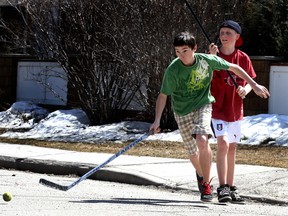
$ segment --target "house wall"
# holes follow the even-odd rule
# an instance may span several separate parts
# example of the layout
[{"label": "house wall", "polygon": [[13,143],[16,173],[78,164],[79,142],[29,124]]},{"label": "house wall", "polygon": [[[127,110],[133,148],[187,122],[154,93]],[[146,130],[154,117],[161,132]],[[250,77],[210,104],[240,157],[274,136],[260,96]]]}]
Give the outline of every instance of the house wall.
[{"label": "house wall", "polygon": [[[14,55],[12,56],[0,56],[0,106],[1,104],[0,110],[4,110],[10,107],[16,100],[17,76],[17,62],[26,58],[25,56],[20,56]],[[269,82],[270,66],[280,64],[280,59],[272,57],[251,57],[252,63],[257,75],[255,79],[258,83],[265,86],[269,89]],[[244,99],[244,112],[245,116],[254,115],[264,113],[268,113],[268,104],[269,100],[262,99],[252,92]],[[74,88],[70,86],[68,81],[68,98],[67,105],[77,105],[77,99]]]}]

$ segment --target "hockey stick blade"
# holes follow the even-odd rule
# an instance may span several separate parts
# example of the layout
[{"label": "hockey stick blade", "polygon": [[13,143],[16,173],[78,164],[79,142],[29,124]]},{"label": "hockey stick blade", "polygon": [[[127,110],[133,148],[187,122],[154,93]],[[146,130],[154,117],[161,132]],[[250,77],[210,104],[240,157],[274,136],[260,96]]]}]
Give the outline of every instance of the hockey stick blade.
[{"label": "hockey stick blade", "polygon": [[94,173],[116,158],[145,139],[150,135],[152,134],[152,131],[149,131],[133,142],[116,153],[101,164],[95,167],[91,170],[85,174],[69,185],[67,186],[58,184],[47,180],[42,178],[39,181],[39,183],[45,186],[56,189],[64,191],[66,191],[70,189],[81,182],[82,181],[86,179]]},{"label": "hockey stick blade", "polygon": [[69,186],[65,186],[58,184],[55,183],[42,178],[39,180],[39,183],[48,187],[49,187],[60,190],[65,191],[69,190]]}]

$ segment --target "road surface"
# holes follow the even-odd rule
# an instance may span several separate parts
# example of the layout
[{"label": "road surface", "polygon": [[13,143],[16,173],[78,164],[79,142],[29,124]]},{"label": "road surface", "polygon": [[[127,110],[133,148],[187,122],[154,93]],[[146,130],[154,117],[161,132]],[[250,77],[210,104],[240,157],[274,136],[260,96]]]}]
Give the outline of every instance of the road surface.
[{"label": "road surface", "polygon": [[207,204],[199,201],[199,194],[185,191],[175,191],[168,189],[151,186],[140,186],[91,180],[85,180],[71,189],[65,192],[49,188],[38,183],[40,178],[44,178],[61,184],[68,185],[78,178],[74,176],[51,176],[38,174],[34,173],[0,169],[0,188],[1,194],[7,191],[11,192],[14,196],[12,201],[8,202],[1,200],[0,205],[1,215],[10,216],[39,216],[77,216],[81,215],[90,216],[109,216],[136,216],[158,216],[167,215],[169,216],[202,215],[216,216],[223,215],[243,215],[248,216],[273,215],[278,216],[288,215],[288,206],[279,206],[262,203],[249,202],[245,205],[230,204],[226,205]]}]

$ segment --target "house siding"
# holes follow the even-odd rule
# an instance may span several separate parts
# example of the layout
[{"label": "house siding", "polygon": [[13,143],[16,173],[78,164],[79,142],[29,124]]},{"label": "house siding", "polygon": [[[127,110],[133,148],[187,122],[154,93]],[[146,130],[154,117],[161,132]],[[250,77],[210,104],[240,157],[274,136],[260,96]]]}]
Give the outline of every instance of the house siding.
[{"label": "house siding", "polygon": [[[0,95],[1,109],[9,108],[10,105],[16,101],[17,75],[17,62],[23,60],[24,56],[19,56],[0,56]],[[269,89],[269,81],[270,67],[271,65],[280,64],[280,59],[275,58],[271,57],[251,57],[252,63],[257,75],[255,79],[258,83],[265,86]],[[245,116],[254,115],[264,113],[268,113],[268,100],[265,100],[257,96],[255,93],[251,92],[244,100],[244,112]],[[68,97],[67,106],[74,106],[78,104],[77,99],[74,88],[70,86],[68,81]]]}]

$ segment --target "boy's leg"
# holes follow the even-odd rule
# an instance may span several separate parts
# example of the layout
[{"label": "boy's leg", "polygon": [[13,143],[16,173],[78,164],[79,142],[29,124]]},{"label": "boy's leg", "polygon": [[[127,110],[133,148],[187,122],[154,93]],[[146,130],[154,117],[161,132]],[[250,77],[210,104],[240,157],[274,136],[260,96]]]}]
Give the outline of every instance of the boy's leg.
[{"label": "boy's leg", "polygon": [[228,157],[229,145],[228,138],[225,134],[224,136],[221,136],[217,137],[217,151],[216,158],[217,164],[216,162],[218,176],[219,182],[219,186],[217,189],[218,202],[226,202],[231,201],[230,191],[230,187],[227,183],[228,173],[229,175],[229,168]]},{"label": "boy's leg", "polygon": [[228,165],[228,155],[229,143],[227,137],[228,136],[221,136],[217,137],[217,145],[216,162],[217,170],[219,182],[219,186],[226,184],[227,184]]},{"label": "boy's leg", "polygon": [[227,175],[227,184],[231,185],[232,187],[234,184],[234,173],[235,169],[236,153],[237,144],[235,143],[231,143],[230,142],[229,147],[227,158],[228,162]]},{"label": "boy's leg", "polygon": [[234,173],[235,167],[236,155],[237,143],[239,143],[241,138],[241,121],[242,120],[230,123],[229,124],[228,132],[229,134],[229,147],[227,159],[228,161],[228,162],[227,183],[231,186],[235,185],[234,184]]},{"label": "boy's leg", "polygon": [[209,182],[210,180],[210,174],[212,163],[212,153],[208,140],[208,138],[212,136],[213,133],[211,127],[211,118],[212,106],[211,104],[207,104],[194,112],[194,126],[192,132],[193,137],[196,139],[196,143],[198,147],[199,151],[199,160],[203,175],[204,179],[204,182]]},{"label": "boy's leg", "polygon": [[211,104],[207,104],[194,112],[194,127],[192,131],[192,136],[196,139],[196,143],[198,147],[199,151],[199,161],[202,171],[204,180],[202,193],[201,194],[201,200],[206,201],[211,201],[213,198],[212,192],[212,188],[210,184],[211,179],[210,178],[211,169],[212,163],[212,152],[208,141],[209,137],[211,137],[213,133],[211,127],[211,118],[212,106]]},{"label": "boy's leg", "polygon": [[212,124],[215,135],[217,139],[217,144],[216,163],[218,176],[219,182],[219,186],[223,186],[223,185],[227,184],[227,180],[228,160],[228,156],[227,158],[229,146],[228,133],[228,123],[224,121],[217,119],[212,119]]},{"label": "boy's leg", "polygon": [[196,176],[198,187],[199,192],[202,193],[203,187],[203,185],[202,187],[204,181],[203,177],[203,173],[200,165],[199,159],[199,155],[198,153],[196,154],[191,154],[190,153],[189,158],[196,171]]},{"label": "boy's leg", "polygon": [[227,183],[227,179],[229,167],[228,161],[229,161],[228,157],[229,145],[229,136],[228,138],[229,130],[229,123],[218,119],[212,119],[212,123],[214,132],[217,139],[217,146],[216,163],[219,182],[219,186],[217,189],[218,202],[226,202],[231,201],[230,191],[230,187]]},{"label": "boy's leg", "polygon": [[200,165],[203,175],[203,180],[208,183],[210,181],[210,177],[212,162],[212,152],[210,146],[208,142],[208,135],[201,135],[197,134],[196,137],[196,141],[199,151],[199,161]]},{"label": "boy's leg", "polygon": [[[224,202],[231,201],[232,195],[234,192],[230,191],[232,187],[234,179],[235,160],[236,152],[236,142],[240,142],[241,130],[241,126],[239,122],[230,122],[230,123],[220,120],[212,119],[213,128],[217,139],[217,145],[218,145],[216,158],[217,162],[217,169],[219,181],[219,186],[217,189],[217,193],[219,202]],[[236,194],[237,190],[235,193]]]},{"label": "boy's leg", "polygon": [[203,175],[201,167],[199,161],[199,155],[198,148],[196,144],[196,140],[192,137],[192,130],[194,126],[193,123],[193,113],[190,113],[184,116],[178,116],[178,115],[174,113],[175,119],[178,125],[179,130],[184,144],[189,156],[189,158],[192,164],[196,171],[196,174],[198,183],[198,187],[200,192],[202,191],[202,187]]},{"label": "boy's leg", "polygon": [[199,154],[197,153],[195,154],[191,154],[189,155],[189,159],[192,164],[194,167],[196,171],[199,176],[203,176],[202,170],[199,162]]},{"label": "boy's leg", "polygon": [[230,122],[229,131],[229,140],[230,142],[228,154],[228,167],[227,182],[230,186],[230,195],[232,199],[233,202],[243,202],[245,201],[239,194],[238,188],[234,185],[234,177],[235,163],[236,157],[237,143],[239,143],[241,138],[241,121],[242,120],[231,123]]}]

